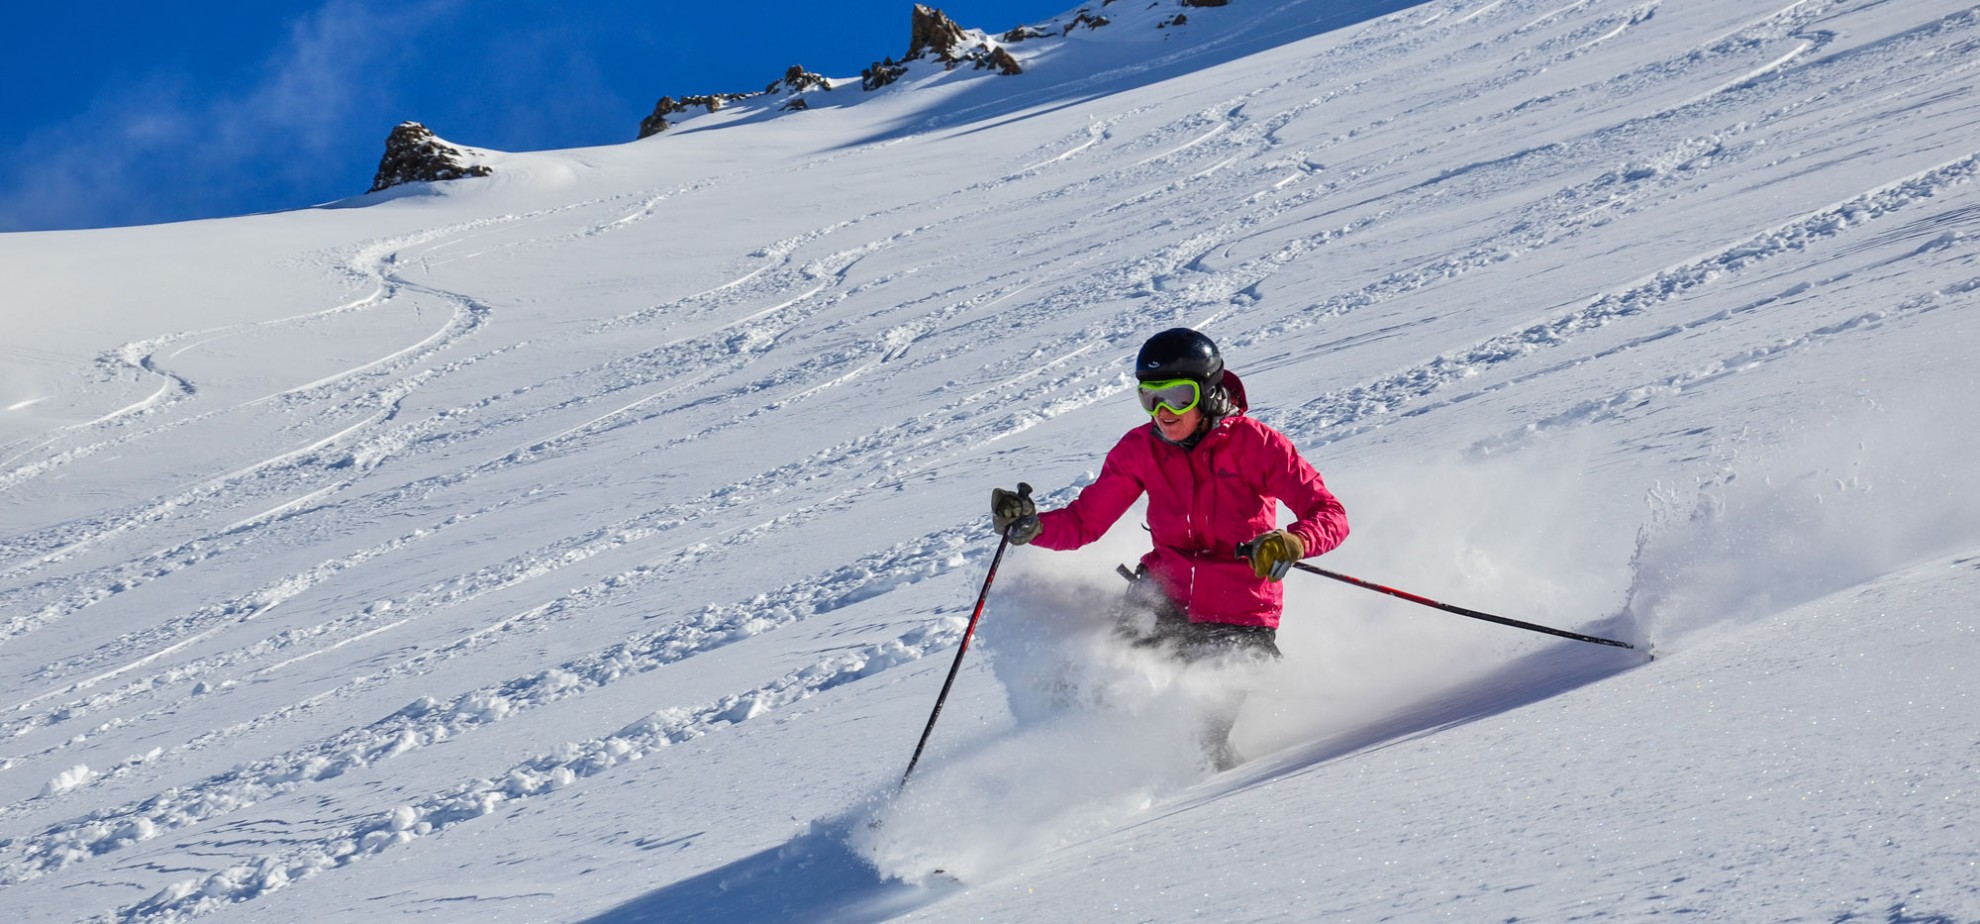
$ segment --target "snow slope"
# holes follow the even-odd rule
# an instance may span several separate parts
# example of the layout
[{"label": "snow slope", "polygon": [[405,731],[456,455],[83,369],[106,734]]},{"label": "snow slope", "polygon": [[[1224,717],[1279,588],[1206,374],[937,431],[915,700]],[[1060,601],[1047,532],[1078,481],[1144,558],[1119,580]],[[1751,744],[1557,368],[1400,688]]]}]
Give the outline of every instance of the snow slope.
[{"label": "snow slope", "polygon": [[[159,227],[0,236],[0,694],[0,904],[10,920],[482,921],[1643,919],[1684,913],[1725,921],[1980,921],[1980,736],[1975,730],[1980,494],[1972,488],[1980,234],[1980,8],[1936,0],[1325,2],[1240,0],[1220,9],[1106,6],[1109,26],[1015,44],[1024,76],[920,67],[879,93],[814,93],[807,112],[740,104],[622,147],[491,155],[498,175],[267,215]],[[1024,479],[1063,504],[1135,418],[1125,363],[1148,333],[1181,323],[1210,331],[1248,383],[1255,414],[1295,438],[1348,506],[1355,535],[1322,565],[1486,611],[1654,646],[1658,659],[1476,623],[1302,575],[1291,578],[1282,663],[1260,679],[1236,733],[1250,763],[1212,775],[1187,740],[1194,703],[1231,681],[1130,658],[1104,643],[1116,564],[1146,542],[1132,516],[1087,551],[1014,550],[914,787],[892,798],[990,560],[987,489]],[[1052,692],[1064,680],[1101,704],[1066,709]]]}]

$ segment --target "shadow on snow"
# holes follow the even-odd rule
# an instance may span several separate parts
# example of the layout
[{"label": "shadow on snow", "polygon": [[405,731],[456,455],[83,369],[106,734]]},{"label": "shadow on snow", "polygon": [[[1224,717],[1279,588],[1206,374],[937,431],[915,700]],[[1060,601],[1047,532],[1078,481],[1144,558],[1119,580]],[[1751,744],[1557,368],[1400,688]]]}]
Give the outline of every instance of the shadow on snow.
[{"label": "shadow on snow", "polygon": [[[884,878],[848,845],[847,820],[822,821],[789,842],[667,886],[590,919],[584,924],[641,924],[685,920],[714,924],[876,924],[937,902],[964,888],[961,884],[921,886]],[[1645,653],[1564,641],[1512,661],[1492,673],[1410,704],[1384,717],[1250,763],[1125,826],[1128,830],[1162,817],[1184,813],[1236,791],[1310,771],[1338,759],[1373,748],[1390,746],[1530,705],[1649,663]]]},{"label": "shadow on snow", "polygon": [[[1193,798],[1175,803],[1170,813],[1182,811],[1240,789],[1301,774],[1356,753],[1393,746],[1519,709],[1652,663],[1653,656],[1642,648],[1626,649],[1566,641],[1526,654],[1477,679],[1461,683],[1401,707],[1387,715],[1345,731],[1287,749],[1232,771],[1230,785],[1205,787]],[[1591,629],[1594,634],[1629,634],[1617,619]]]},{"label": "shadow on snow", "polygon": [[962,887],[958,885],[919,886],[881,878],[875,869],[848,846],[847,822],[815,823],[812,829],[786,843],[667,886],[589,919],[585,924],[659,924],[663,922],[692,921],[705,924],[877,924],[933,902]]}]

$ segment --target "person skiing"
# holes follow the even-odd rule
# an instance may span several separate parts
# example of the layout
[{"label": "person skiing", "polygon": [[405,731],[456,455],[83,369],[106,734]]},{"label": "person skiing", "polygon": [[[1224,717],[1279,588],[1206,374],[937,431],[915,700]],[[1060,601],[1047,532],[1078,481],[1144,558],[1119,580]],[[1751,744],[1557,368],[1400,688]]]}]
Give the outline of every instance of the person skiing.
[{"label": "person skiing", "polygon": [[[1077,549],[1099,539],[1144,493],[1148,496],[1147,523],[1154,544],[1131,577],[1127,615],[1153,613],[1153,627],[1126,628],[1137,646],[1161,648],[1186,664],[1214,658],[1256,662],[1280,658],[1275,635],[1283,610],[1282,579],[1295,561],[1333,550],[1348,536],[1345,508],[1286,436],[1249,416],[1245,388],[1210,338],[1190,328],[1173,328],[1148,338],[1135,360],[1136,396],[1151,420],[1128,431],[1108,453],[1098,477],[1064,507],[1039,513],[1029,497],[997,487],[992,494],[993,523],[1013,543],[1055,550]],[[1242,694],[1213,710],[1204,744],[1220,770],[1237,762],[1227,740]],[[1279,529],[1276,516],[1281,502],[1293,513],[1293,523]]]}]

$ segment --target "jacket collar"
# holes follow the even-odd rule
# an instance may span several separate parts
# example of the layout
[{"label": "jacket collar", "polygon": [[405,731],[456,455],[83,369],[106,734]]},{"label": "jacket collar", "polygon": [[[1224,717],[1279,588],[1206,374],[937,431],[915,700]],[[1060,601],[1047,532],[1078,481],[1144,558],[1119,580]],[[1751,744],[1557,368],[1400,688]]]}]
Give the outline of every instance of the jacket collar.
[{"label": "jacket collar", "polygon": [[1188,451],[1192,450],[1208,438],[1227,429],[1229,424],[1245,414],[1240,410],[1230,415],[1207,420],[1189,437],[1181,441],[1171,441],[1161,433],[1160,428],[1151,421],[1148,426],[1151,433],[1157,441]]}]

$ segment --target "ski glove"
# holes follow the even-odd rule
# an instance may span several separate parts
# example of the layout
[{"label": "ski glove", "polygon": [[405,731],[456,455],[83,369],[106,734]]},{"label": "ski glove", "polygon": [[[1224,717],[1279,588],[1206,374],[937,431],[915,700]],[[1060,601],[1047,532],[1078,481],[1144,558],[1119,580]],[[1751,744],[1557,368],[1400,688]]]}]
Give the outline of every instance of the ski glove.
[{"label": "ski glove", "polygon": [[1017,493],[1000,488],[993,489],[991,507],[994,524],[999,533],[1006,535],[1013,544],[1024,545],[1033,540],[1042,530],[1035,505],[1030,499],[1028,486]]},{"label": "ski glove", "polygon": [[1273,530],[1254,539],[1240,547],[1240,553],[1249,560],[1251,567],[1257,577],[1275,582],[1282,580],[1291,569],[1294,563],[1305,556],[1305,545],[1299,537],[1284,530]]}]

